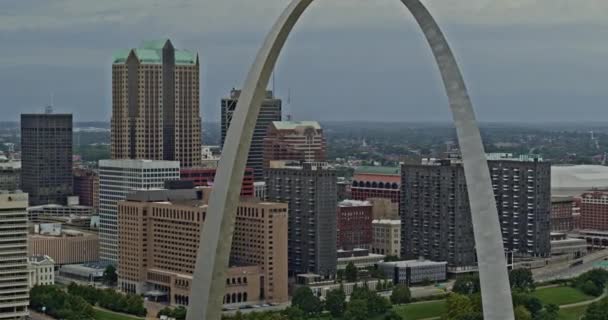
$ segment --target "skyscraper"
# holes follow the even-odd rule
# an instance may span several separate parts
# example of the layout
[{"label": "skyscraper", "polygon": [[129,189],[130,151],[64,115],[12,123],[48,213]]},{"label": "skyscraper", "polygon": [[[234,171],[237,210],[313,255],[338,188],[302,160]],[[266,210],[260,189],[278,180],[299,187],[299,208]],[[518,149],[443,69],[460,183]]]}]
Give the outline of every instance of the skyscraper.
[{"label": "skyscraper", "polygon": [[81,205],[98,208],[99,182],[99,178],[98,174],[94,170],[83,168],[77,168],[73,170],[74,178],[74,194],[79,197],[79,202]]},{"label": "skyscraper", "polygon": [[169,39],[164,40],[144,42],[140,48],[120,51],[114,55],[112,69],[112,92],[111,149],[112,159],[144,159],[180,161],[181,167],[192,167],[199,166],[201,162],[201,128],[199,82],[199,56],[191,51],[175,49]]},{"label": "skyscraper", "polygon": [[371,250],[372,246],[372,224],[373,216],[371,203],[366,201],[350,200],[344,200],[338,204],[337,219],[337,227],[338,238],[337,249],[352,250],[358,248]]},{"label": "skyscraper", "polygon": [[[257,181],[264,181],[264,140],[267,134],[269,125],[274,121],[281,121],[282,113],[282,103],[280,99],[274,97],[272,91],[267,91],[265,100],[263,102],[258,116],[252,139],[247,162],[247,168],[252,168],[254,171],[254,179]],[[232,89],[229,97],[222,99],[221,104],[221,144],[223,146],[233,114],[234,114],[240,94],[240,90]]]},{"label": "skyscraper", "polygon": [[0,193],[0,231],[4,235],[0,239],[0,298],[2,302],[2,307],[0,307],[0,319],[24,319],[29,313],[27,308],[29,304],[29,279],[27,245],[27,218],[28,194],[20,192],[18,193]]},{"label": "skyscraper", "polygon": [[67,199],[73,192],[72,161],[72,114],[57,114],[48,113],[44,114],[21,114],[21,140],[22,160],[21,177],[22,189],[29,194],[30,205],[39,205],[51,203],[66,204]]},{"label": "skyscraper", "polygon": [[326,161],[326,141],[323,134],[323,131],[319,123],[315,121],[274,121],[270,123],[264,142],[264,168],[268,168],[270,161],[277,160],[306,161],[304,162],[321,162]]},{"label": "skyscraper", "polygon": [[288,245],[289,259],[289,273],[293,275],[312,272],[325,276],[332,276],[336,273],[337,253],[336,249],[337,241],[337,183],[336,171],[329,169],[325,163],[311,163],[293,164],[282,161],[272,161],[266,175],[267,193],[267,200],[275,202],[284,202],[289,204],[289,213],[288,217],[289,225]]},{"label": "skyscraper", "polygon": [[[402,198],[401,209],[402,231],[402,256],[409,258],[425,257],[435,261],[447,261],[451,267],[467,267],[476,265],[475,246],[465,179],[461,161],[457,159],[429,160],[420,165],[402,164]],[[506,250],[517,256],[538,256],[547,257],[550,253],[550,164],[537,159],[517,158],[498,158],[491,156],[488,162],[499,216],[502,228],[503,243]]]},{"label": "skyscraper", "polygon": [[180,176],[180,171],[179,162],[175,161],[149,160],[99,160],[99,207],[100,223],[99,227],[100,259],[105,261],[116,262],[118,259],[118,234],[117,206],[119,201],[125,200],[128,193],[136,190],[156,188],[163,188],[165,181],[172,180],[179,180]]}]

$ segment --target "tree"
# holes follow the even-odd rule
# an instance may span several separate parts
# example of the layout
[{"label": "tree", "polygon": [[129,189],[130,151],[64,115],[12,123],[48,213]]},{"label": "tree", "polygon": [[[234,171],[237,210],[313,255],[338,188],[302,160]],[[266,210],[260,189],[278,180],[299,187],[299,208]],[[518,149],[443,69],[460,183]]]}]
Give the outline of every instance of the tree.
[{"label": "tree", "polygon": [[390,301],[394,304],[402,304],[409,303],[411,300],[411,293],[409,288],[405,285],[399,284],[401,285],[398,285],[394,288],[390,297]]},{"label": "tree", "polygon": [[343,290],[341,288],[339,289],[328,291],[325,302],[325,306],[332,316],[333,317],[338,318],[342,317],[345,311],[346,307],[346,296]]},{"label": "tree", "polygon": [[106,268],[103,273],[102,278],[103,283],[110,286],[114,286],[117,282],[117,276],[116,269],[113,265],[109,264]]},{"label": "tree", "polygon": [[544,310],[542,310],[537,320],[557,320],[559,316],[559,306],[554,304],[549,304],[545,306]]},{"label": "tree", "polygon": [[528,269],[515,269],[510,272],[509,275],[510,284],[513,289],[520,290],[526,292],[535,290],[535,286],[531,271]]},{"label": "tree", "polygon": [[391,310],[384,316],[383,320],[402,320],[404,319],[393,310]]},{"label": "tree", "polygon": [[358,271],[355,265],[351,262],[349,262],[346,267],[344,271],[344,278],[345,278],[347,282],[356,282],[358,278]]},{"label": "tree", "polygon": [[367,302],[368,308],[368,312],[370,316],[373,316],[385,314],[391,307],[389,300],[379,295],[375,292],[370,292]]},{"label": "tree", "polygon": [[581,319],[586,320],[603,320],[608,319],[608,299],[606,298],[605,298],[600,301],[592,303],[587,309],[583,318]]},{"label": "tree", "polygon": [[290,320],[305,320],[306,316],[304,312],[299,308],[295,306],[290,306],[281,312],[281,314]]},{"label": "tree", "polygon": [[447,310],[447,319],[454,320],[458,319],[463,316],[470,313],[475,312],[472,304],[470,299],[465,295],[458,294],[453,292],[446,300]]},{"label": "tree", "polygon": [[366,300],[351,300],[347,308],[344,318],[351,320],[368,320],[368,308]]},{"label": "tree", "polygon": [[402,259],[397,256],[393,255],[387,255],[384,260],[384,262],[392,262],[401,261]]},{"label": "tree", "polygon": [[315,316],[319,314],[322,310],[321,302],[313,293],[311,289],[307,287],[299,287],[294,293],[292,300],[292,306],[298,307],[300,309],[307,315],[311,316]]},{"label": "tree", "polygon": [[469,275],[465,275],[458,277],[454,284],[452,291],[459,294],[472,294],[480,292],[480,285],[479,278],[478,274],[471,274]]},{"label": "tree", "polygon": [[536,297],[526,293],[522,293],[514,292],[512,295],[512,299],[514,307],[521,306],[528,310],[532,317],[536,319],[540,314],[543,307],[542,301]]},{"label": "tree", "polygon": [[580,286],[580,290],[586,294],[593,296],[600,296],[602,293],[603,289],[597,286],[593,281],[589,280],[587,280]]},{"label": "tree", "polygon": [[515,320],[531,320],[533,319],[531,313],[523,306],[519,306],[514,309]]}]

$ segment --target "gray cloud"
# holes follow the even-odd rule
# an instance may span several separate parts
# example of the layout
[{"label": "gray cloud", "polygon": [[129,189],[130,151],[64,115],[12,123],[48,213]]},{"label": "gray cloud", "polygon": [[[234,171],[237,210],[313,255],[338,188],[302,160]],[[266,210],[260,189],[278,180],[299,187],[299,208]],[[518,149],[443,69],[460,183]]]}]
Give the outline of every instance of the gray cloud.
[{"label": "gray cloud", "polygon": [[[233,87],[240,86],[265,33],[286,4],[287,0],[178,0],[174,1],[148,0],[53,0],[0,1],[0,40],[7,44],[0,55],[0,113],[17,120],[17,111],[33,111],[48,103],[50,92],[55,92],[56,109],[75,113],[76,120],[108,119],[110,114],[110,58],[115,49],[135,47],[144,39],[170,37],[180,47],[196,50],[201,54],[202,113],[205,119],[218,120],[219,99]],[[508,0],[430,0],[425,2],[444,28],[462,66],[480,118],[487,120],[570,119],[591,120],[608,116],[605,106],[608,45],[603,39],[608,39],[608,0]],[[286,108],[297,117],[327,120],[446,120],[449,116],[438,76],[422,37],[404,8],[395,0],[317,0],[301,20],[281,57],[276,76],[277,92],[285,99],[291,93],[291,105]]]}]

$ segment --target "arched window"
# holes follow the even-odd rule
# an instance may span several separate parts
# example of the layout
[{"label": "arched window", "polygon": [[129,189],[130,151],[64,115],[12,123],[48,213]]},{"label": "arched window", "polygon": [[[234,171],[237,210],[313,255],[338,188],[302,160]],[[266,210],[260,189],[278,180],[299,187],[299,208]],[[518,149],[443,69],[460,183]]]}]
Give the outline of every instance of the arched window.
[{"label": "arched window", "polygon": [[369,182],[365,182],[365,187],[370,188],[371,187],[371,183],[368,181]]},{"label": "arched window", "polygon": [[247,292],[243,293],[243,302],[247,302],[248,301],[247,298],[247,293],[245,293]]},{"label": "arched window", "polygon": [[237,298],[236,293],[233,293],[232,296],[232,303],[236,303],[237,302]]},{"label": "arched window", "polygon": [[373,182],[372,185],[373,188],[377,188],[378,187],[378,183],[377,182]]},{"label": "arched window", "polygon": [[353,181],[352,184],[353,187],[358,187],[359,185],[360,184],[356,181]]},{"label": "arched window", "polygon": [[244,283],[247,284],[247,277],[244,277],[243,280]]},{"label": "arched window", "polygon": [[385,188],[385,184],[383,182],[379,182],[378,184],[378,188]]},{"label": "arched window", "polygon": [[225,303],[230,304],[232,300],[231,301],[231,297],[230,294],[226,294],[225,299]]},{"label": "arched window", "polygon": [[242,294],[239,292],[237,296],[237,300],[239,303],[242,302]]},{"label": "arched window", "polygon": [[241,277],[238,277],[237,282],[239,284],[243,283],[242,282],[242,281]]}]

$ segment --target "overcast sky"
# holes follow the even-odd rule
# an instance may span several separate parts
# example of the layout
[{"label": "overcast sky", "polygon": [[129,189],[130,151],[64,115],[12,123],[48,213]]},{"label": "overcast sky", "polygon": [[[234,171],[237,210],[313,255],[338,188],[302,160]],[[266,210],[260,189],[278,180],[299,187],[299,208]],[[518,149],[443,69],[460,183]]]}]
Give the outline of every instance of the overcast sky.
[{"label": "overcast sky", "polygon": [[[21,112],[41,111],[50,101],[53,93],[56,112],[73,112],[76,120],[109,120],[111,111],[111,56],[117,49],[137,47],[143,40],[170,37],[177,47],[199,52],[201,59],[201,111],[204,121],[219,121],[219,101],[233,87],[240,87],[265,34],[287,4],[286,0],[0,0],[0,120],[16,120]],[[608,0],[424,0],[443,28],[461,66],[479,118],[486,121],[603,121],[608,119]],[[413,19],[398,0],[316,0],[297,26],[281,56],[275,79],[277,94],[284,99],[285,112],[301,120],[443,121],[450,118],[439,76],[428,49]],[[292,102],[287,103],[288,91]]]}]

